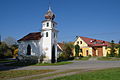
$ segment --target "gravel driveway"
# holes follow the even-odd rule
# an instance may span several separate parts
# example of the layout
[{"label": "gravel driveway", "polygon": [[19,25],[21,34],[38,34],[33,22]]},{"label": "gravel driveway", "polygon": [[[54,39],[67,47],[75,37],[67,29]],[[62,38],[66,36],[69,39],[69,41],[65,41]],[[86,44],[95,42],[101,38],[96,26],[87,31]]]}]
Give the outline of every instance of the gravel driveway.
[{"label": "gravel driveway", "polygon": [[120,67],[120,61],[70,61],[74,63],[70,64],[62,65],[57,66],[59,65],[55,66],[32,66],[18,67],[8,67],[2,66],[1,65],[0,70],[10,68],[13,70],[34,70],[49,69],[57,69],[62,70],[66,69],[64,70],[69,69],[94,69],[92,70],[97,69],[111,68],[114,67]]},{"label": "gravel driveway", "polygon": [[[46,80],[51,79],[62,76],[76,74],[82,72],[86,72],[85,70],[89,71],[90,70],[103,69],[107,68],[120,67],[120,61],[101,61],[93,60],[90,60],[86,61],[70,61],[74,63],[70,64],[63,65],[51,66],[30,66],[20,67],[6,66],[0,66],[0,70],[36,70],[51,69],[58,69],[54,72],[47,73],[48,74],[52,74],[54,73],[64,71],[62,72],[76,69],[75,71],[67,73],[63,73],[58,75],[49,76],[38,79],[39,80]],[[7,79],[10,80],[19,80],[28,79],[26,78],[30,79],[28,78],[44,75],[46,75],[46,72],[45,74],[40,74],[29,76],[24,76],[15,78]],[[81,71],[82,70],[84,71]]]}]

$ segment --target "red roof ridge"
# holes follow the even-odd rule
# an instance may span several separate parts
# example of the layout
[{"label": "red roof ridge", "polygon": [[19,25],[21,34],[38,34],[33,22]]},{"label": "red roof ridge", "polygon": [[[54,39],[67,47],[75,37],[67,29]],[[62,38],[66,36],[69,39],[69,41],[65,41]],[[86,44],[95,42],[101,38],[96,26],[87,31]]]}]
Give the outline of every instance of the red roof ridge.
[{"label": "red roof ridge", "polygon": [[[111,43],[108,41],[102,40],[90,38],[88,39],[96,40],[108,42]],[[79,37],[88,38],[88,37],[79,36]]]},{"label": "red roof ridge", "polygon": [[86,37],[80,36],[79,37],[84,41],[85,41],[86,44],[88,44],[88,46],[110,46],[110,42],[102,40],[95,39]]},{"label": "red roof ridge", "polygon": [[35,40],[39,40],[42,36],[41,37],[41,32],[32,32],[28,34],[22,38],[17,41],[22,41]]}]

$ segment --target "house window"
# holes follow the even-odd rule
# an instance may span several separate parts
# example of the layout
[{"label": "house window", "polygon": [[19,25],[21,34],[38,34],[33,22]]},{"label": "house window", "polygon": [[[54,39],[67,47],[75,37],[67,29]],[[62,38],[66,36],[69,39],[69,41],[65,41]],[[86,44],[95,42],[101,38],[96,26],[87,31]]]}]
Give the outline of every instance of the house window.
[{"label": "house window", "polygon": [[46,32],[46,37],[48,37],[48,32]]},{"label": "house window", "polygon": [[82,41],[80,41],[80,44],[82,44]]},{"label": "house window", "polygon": [[49,27],[49,23],[47,23],[47,27]]},{"label": "house window", "polygon": [[79,41],[77,41],[77,44],[79,44]]},{"label": "house window", "polygon": [[94,42],[94,44],[97,44],[97,42]]}]

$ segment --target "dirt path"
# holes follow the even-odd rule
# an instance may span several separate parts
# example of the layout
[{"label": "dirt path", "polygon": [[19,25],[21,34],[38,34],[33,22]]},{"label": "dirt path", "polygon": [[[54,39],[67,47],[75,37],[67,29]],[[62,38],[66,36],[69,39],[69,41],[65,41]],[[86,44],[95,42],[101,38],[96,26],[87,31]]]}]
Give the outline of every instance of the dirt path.
[{"label": "dirt path", "polygon": [[34,75],[26,76],[14,78],[8,79],[9,80],[22,80],[34,77],[41,76],[45,75],[52,74],[60,72],[63,72],[65,70],[57,70],[55,71],[46,73]]},{"label": "dirt path", "polygon": [[[30,80],[48,80],[48,79],[53,79],[58,77],[62,77],[63,76],[73,75],[73,74],[82,73],[82,72],[87,72],[92,70],[58,70],[53,72],[43,73],[44,74],[30,75],[30,76],[23,76],[23,77],[12,78],[7,80],[29,80],[30,79]],[[41,77],[39,79],[34,79],[34,78],[36,78],[36,77]],[[32,79],[33,78],[33,79]]]},{"label": "dirt path", "polygon": [[67,73],[57,75],[46,77],[39,79],[33,79],[36,80],[46,80],[53,79],[59,77],[71,75],[78,74],[79,73],[91,71],[92,70],[82,70],[78,71],[75,71]]}]

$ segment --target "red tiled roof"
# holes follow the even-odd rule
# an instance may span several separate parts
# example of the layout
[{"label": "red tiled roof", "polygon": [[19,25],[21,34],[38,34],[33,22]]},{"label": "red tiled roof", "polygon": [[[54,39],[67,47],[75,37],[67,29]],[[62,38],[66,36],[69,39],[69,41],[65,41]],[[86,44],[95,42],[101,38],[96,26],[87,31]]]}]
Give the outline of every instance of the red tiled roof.
[{"label": "red tiled roof", "polygon": [[30,33],[17,41],[22,41],[35,40],[39,40],[42,36],[41,37],[41,32],[32,32],[34,33]]},{"label": "red tiled roof", "polygon": [[85,37],[82,37],[80,36],[81,39],[85,41],[88,45],[89,46],[110,46],[110,42],[105,41],[101,40],[94,39]]}]

